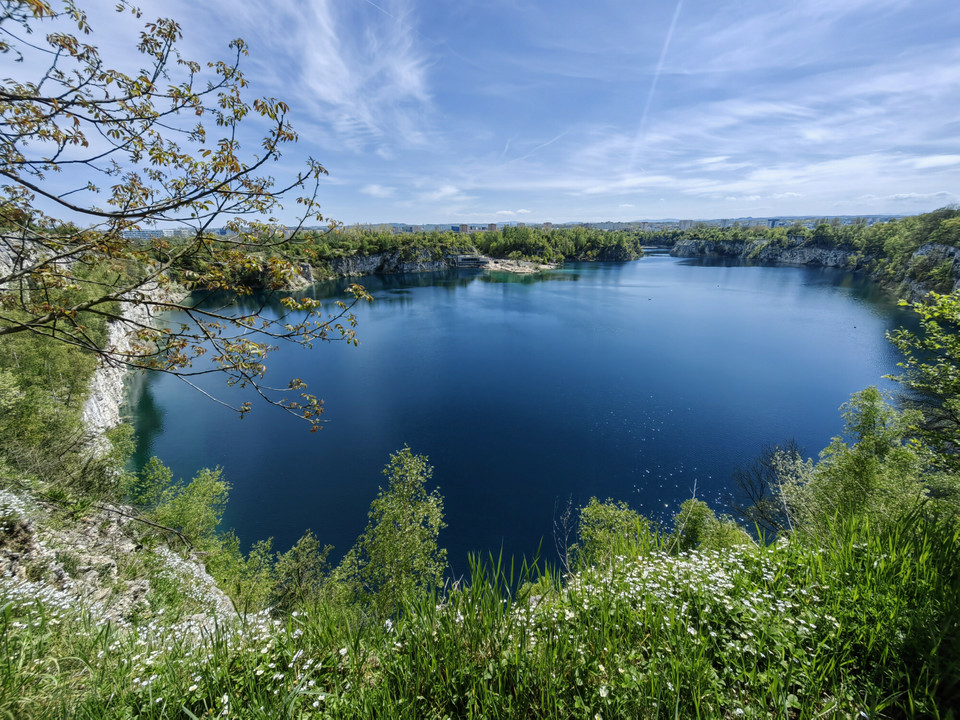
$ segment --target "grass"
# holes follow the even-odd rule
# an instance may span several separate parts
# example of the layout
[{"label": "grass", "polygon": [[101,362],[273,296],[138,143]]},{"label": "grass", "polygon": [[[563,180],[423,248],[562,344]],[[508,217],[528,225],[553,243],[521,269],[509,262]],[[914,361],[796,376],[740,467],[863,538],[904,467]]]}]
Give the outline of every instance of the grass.
[{"label": "grass", "polygon": [[[440,596],[408,600],[396,616],[384,623],[367,620],[353,611],[321,603],[278,620],[261,613],[218,627],[157,606],[143,622],[103,624],[96,607],[80,608],[68,593],[5,578],[0,586],[0,717],[172,718],[209,717],[260,718],[688,718],[949,717],[960,701],[958,535],[915,514],[890,528],[875,530],[860,520],[836,529],[826,547],[798,536],[775,545],[673,555],[655,546],[640,554],[624,554],[568,578],[548,577],[531,586],[528,568],[514,577],[498,562],[474,563],[470,580]],[[168,588],[153,599],[175,604],[176,594]]]}]

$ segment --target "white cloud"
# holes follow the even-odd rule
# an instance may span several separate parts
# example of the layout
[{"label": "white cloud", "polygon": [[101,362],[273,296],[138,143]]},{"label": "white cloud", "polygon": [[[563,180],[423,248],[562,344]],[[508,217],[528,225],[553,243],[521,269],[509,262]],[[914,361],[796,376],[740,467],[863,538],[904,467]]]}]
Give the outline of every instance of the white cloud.
[{"label": "white cloud", "polygon": [[901,193],[888,196],[886,199],[893,202],[904,203],[902,202],[933,201],[943,203],[947,203],[957,198],[957,196],[945,191],[940,191],[933,193]]},{"label": "white cloud", "polygon": [[427,73],[430,62],[425,44],[418,40],[412,0],[380,0],[375,4],[342,3],[331,0],[273,4],[267,13],[259,0],[239,0],[231,5],[231,15],[244,33],[270,48],[268,63],[260,66],[264,76],[303,112],[299,126],[309,125],[315,140],[359,152],[371,151],[388,159],[396,152],[382,143],[386,137],[403,146],[423,146],[425,139],[423,116],[431,104]]},{"label": "white cloud", "polygon": [[361,192],[365,194],[380,198],[387,198],[394,195],[396,188],[377,184],[369,184],[361,188]]},{"label": "white cloud", "polygon": [[[429,6],[415,0],[295,0],[264,12],[261,0],[234,0],[228,32],[251,40],[248,74],[254,94],[276,94],[291,103],[302,142],[283,158],[312,153],[334,172],[324,204],[343,218],[407,210],[424,222],[473,217],[575,219],[620,208],[621,215],[706,217],[766,206],[783,215],[855,208],[883,211],[883,204],[923,211],[954,200],[948,175],[960,166],[955,111],[960,84],[960,50],[952,41],[960,30],[960,10],[942,0],[927,12],[904,0],[807,0],[792,4],[747,0],[735,7],[685,0],[643,132],[637,130],[674,2],[617,9],[604,2],[577,26],[566,3],[552,8],[503,2]],[[192,45],[186,54],[201,59],[223,55],[216,18],[223,13],[224,0],[192,5],[185,0],[143,0],[152,10],[180,18]],[[519,43],[508,33],[484,38],[457,32],[517,20],[529,31],[530,44]],[[649,43],[639,48],[634,28],[646,27]],[[505,96],[483,92],[504,83],[512,88]],[[583,36],[610,38],[602,47],[583,42]]]},{"label": "white cloud", "polygon": [[460,190],[455,186],[447,184],[440,187],[434,190],[426,192],[421,194],[421,199],[427,201],[433,201],[444,200],[457,197],[461,194]]},{"label": "white cloud", "polygon": [[919,169],[950,166],[960,164],[960,155],[934,155],[920,158],[914,160],[914,166]]}]

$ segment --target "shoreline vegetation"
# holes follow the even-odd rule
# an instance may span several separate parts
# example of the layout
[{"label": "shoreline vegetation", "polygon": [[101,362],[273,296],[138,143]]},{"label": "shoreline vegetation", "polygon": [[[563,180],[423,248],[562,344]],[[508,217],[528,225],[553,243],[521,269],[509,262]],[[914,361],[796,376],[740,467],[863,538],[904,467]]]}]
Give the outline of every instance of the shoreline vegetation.
[{"label": "shoreline vegetation", "polygon": [[[749,263],[833,267],[863,273],[892,293],[913,302],[931,292],[948,293],[960,286],[960,208],[946,207],[933,212],[870,225],[857,221],[844,225],[824,219],[811,229],[801,225],[770,227],[733,225],[727,228],[700,223],[684,230],[650,231],[637,228],[613,231],[582,227],[544,229],[535,227],[509,227],[463,235],[452,232],[395,233],[391,228],[341,228],[330,232],[305,231],[281,255],[291,268],[279,289],[299,290],[321,280],[371,275],[434,271],[458,267],[458,258],[464,255],[480,256],[482,269],[526,275],[560,267],[566,262],[625,262],[641,258],[646,250],[666,250],[676,257],[738,260]],[[268,252],[238,280],[256,287],[279,287],[267,271],[273,258]],[[201,263],[196,270],[207,270]]]},{"label": "shoreline vegetation", "polygon": [[562,228],[512,227],[466,235],[450,232],[411,233],[399,234],[389,229],[351,228],[328,233],[307,231],[287,258],[301,264],[301,276],[293,284],[298,285],[318,279],[385,273],[427,271],[456,266],[457,255],[478,253],[489,260],[488,268],[510,272],[527,272],[558,267],[568,261],[629,261],[642,257],[645,248],[669,249],[672,256],[739,259],[747,262],[835,267],[862,272],[904,299],[917,300],[929,292],[949,293],[960,284],[960,208],[946,207],[933,212],[872,225],[858,221],[845,225],[824,219],[811,229],[802,225],[767,227],[733,225],[727,228],[700,223],[684,230],[652,231],[639,229],[608,231],[585,227]]},{"label": "shoreline vegetation", "polygon": [[[472,557],[470,577],[445,579],[445,555],[435,542],[443,521],[442,498],[428,487],[432,467],[407,447],[391,457],[384,473],[388,480],[371,506],[371,524],[337,567],[327,564],[330,548],[309,531],[292,549],[278,552],[267,539],[243,554],[237,537],[218,528],[230,486],[217,470],[199,470],[191,481],[175,480],[158,459],[136,476],[124,470],[131,432],[123,426],[109,431],[105,452],[91,456],[81,412],[97,364],[79,349],[19,335],[0,346],[1,466],[0,495],[0,711],[14,717],[180,718],[367,717],[947,717],[960,700],[960,508],[952,429],[924,436],[924,409],[896,409],[873,387],[856,394],[843,409],[847,429],[814,462],[789,447],[768,449],[735,479],[745,496],[738,521],[693,498],[665,525],[654,524],[621,502],[597,499],[558,518],[559,560],[533,566],[493,557]],[[946,261],[921,266],[929,245],[955,247],[906,230],[930,223],[922,216],[898,221],[899,228],[857,229],[859,239],[883,231],[896,255],[857,256],[860,240],[829,248],[794,239],[775,245],[767,233],[737,240],[678,235],[672,245],[677,254],[734,256],[767,263],[800,249],[810,264],[846,263],[895,284],[947,283]],[[916,304],[932,346],[954,343],[960,325],[953,304]],[[925,411],[952,407],[957,395],[950,387],[929,385],[943,395]],[[533,271],[549,263],[515,256],[505,260]],[[908,355],[918,345],[902,334],[897,339]],[[916,356],[906,370],[922,371],[924,359]],[[960,214],[941,211],[941,225]]]}]

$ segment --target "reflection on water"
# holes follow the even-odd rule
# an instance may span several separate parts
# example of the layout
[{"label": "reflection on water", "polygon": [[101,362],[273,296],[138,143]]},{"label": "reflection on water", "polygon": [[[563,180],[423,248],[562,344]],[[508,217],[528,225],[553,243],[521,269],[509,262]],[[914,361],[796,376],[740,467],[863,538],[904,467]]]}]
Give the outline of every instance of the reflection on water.
[{"label": "reflection on water", "polygon": [[[137,403],[138,463],[156,453],[181,477],[191,477],[200,466],[221,466],[233,487],[225,521],[247,543],[272,535],[284,550],[308,528],[344,553],[363,529],[389,454],[405,445],[430,457],[445,503],[448,527],[441,535],[455,570],[464,571],[466,552],[504,549],[508,555],[531,555],[541,543],[552,548],[553,510],[557,499],[583,504],[592,496],[621,498],[650,516],[667,518],[693,492],[712,503],[723,500],[734,468],[755,456],[763,445],[794,438],[814,456],[842,426],[837,408],[854,392],[896,371],[897,356],[883,336],[908,316],[870,282],[844,271],[691,261],[652,253],[638,262],[619,264],[578,264],[534,275],[502,275],[467,269],[322,282],[301,293],[322,300],[342,299],[350,281],[362,282],[377,300],[357,307],[359,347],[319,342],[312,351],[285,347],[270,357],[267,381],[282,386],[291,377],[302,377],[325,401],[327,425],[314,435],[300,422],[208,377],[203,386],[233,403],[253,400],[255,411],[242,421],[170,377],[150,377]],[[241,298],[240,311],[280,312],[280,294]],[[205,302],[222,304],[227,298],[213,295]]]}]

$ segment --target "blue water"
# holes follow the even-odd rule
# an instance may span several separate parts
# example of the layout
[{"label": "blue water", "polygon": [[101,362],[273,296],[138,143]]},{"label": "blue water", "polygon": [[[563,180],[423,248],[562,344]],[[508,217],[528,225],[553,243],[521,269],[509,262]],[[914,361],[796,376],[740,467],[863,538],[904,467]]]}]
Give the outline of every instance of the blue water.
[{"label": "blue water", "polygon": [[[911,320],[893,299],[862,278],[837,270],[712,264],[655,254],[627,264],[579,264],[537,276],[488,275],[476,270],[363,279],[377,300],[358,311],[360,347],[325,343],[310,350],[291,348],[273,354],[268,379],[279,385],[300,376],[325,400],[326,427],[318,433],[273,407],[258,406],[242,421],[173,378],[160,376],[146,379],[134,418],[140,443],[137,462],[155,454],[185,478],[202,466],[221,466],[233,488],[224,521],[246,544],[271,535],[283,550],[310,528],[340,556],[366,527],[368,505],[385,479],[380,473],[390,453],[406,445],[430,458],[445,505],[447,528],[440,535],[455,570],[464,571],[469,550],[532,556],[543,541],[543,556],[555,559],[552,530],[556,504],[583,504],[592,496],[623,500],[653,518],[667,518],[692,493],[720,507],[726,498],[733,469],[757,456],[763,445],[793,438],[813,457],[842,429],[838,408],[854,392],[872,384],[893,387],[882,376],[896,371],[897,355],[883,333]],[[327,283],[311,290],[319,297],[333,296],[343,287]],[[236,402],[244,397],[211,382],[204,386]]]}]

